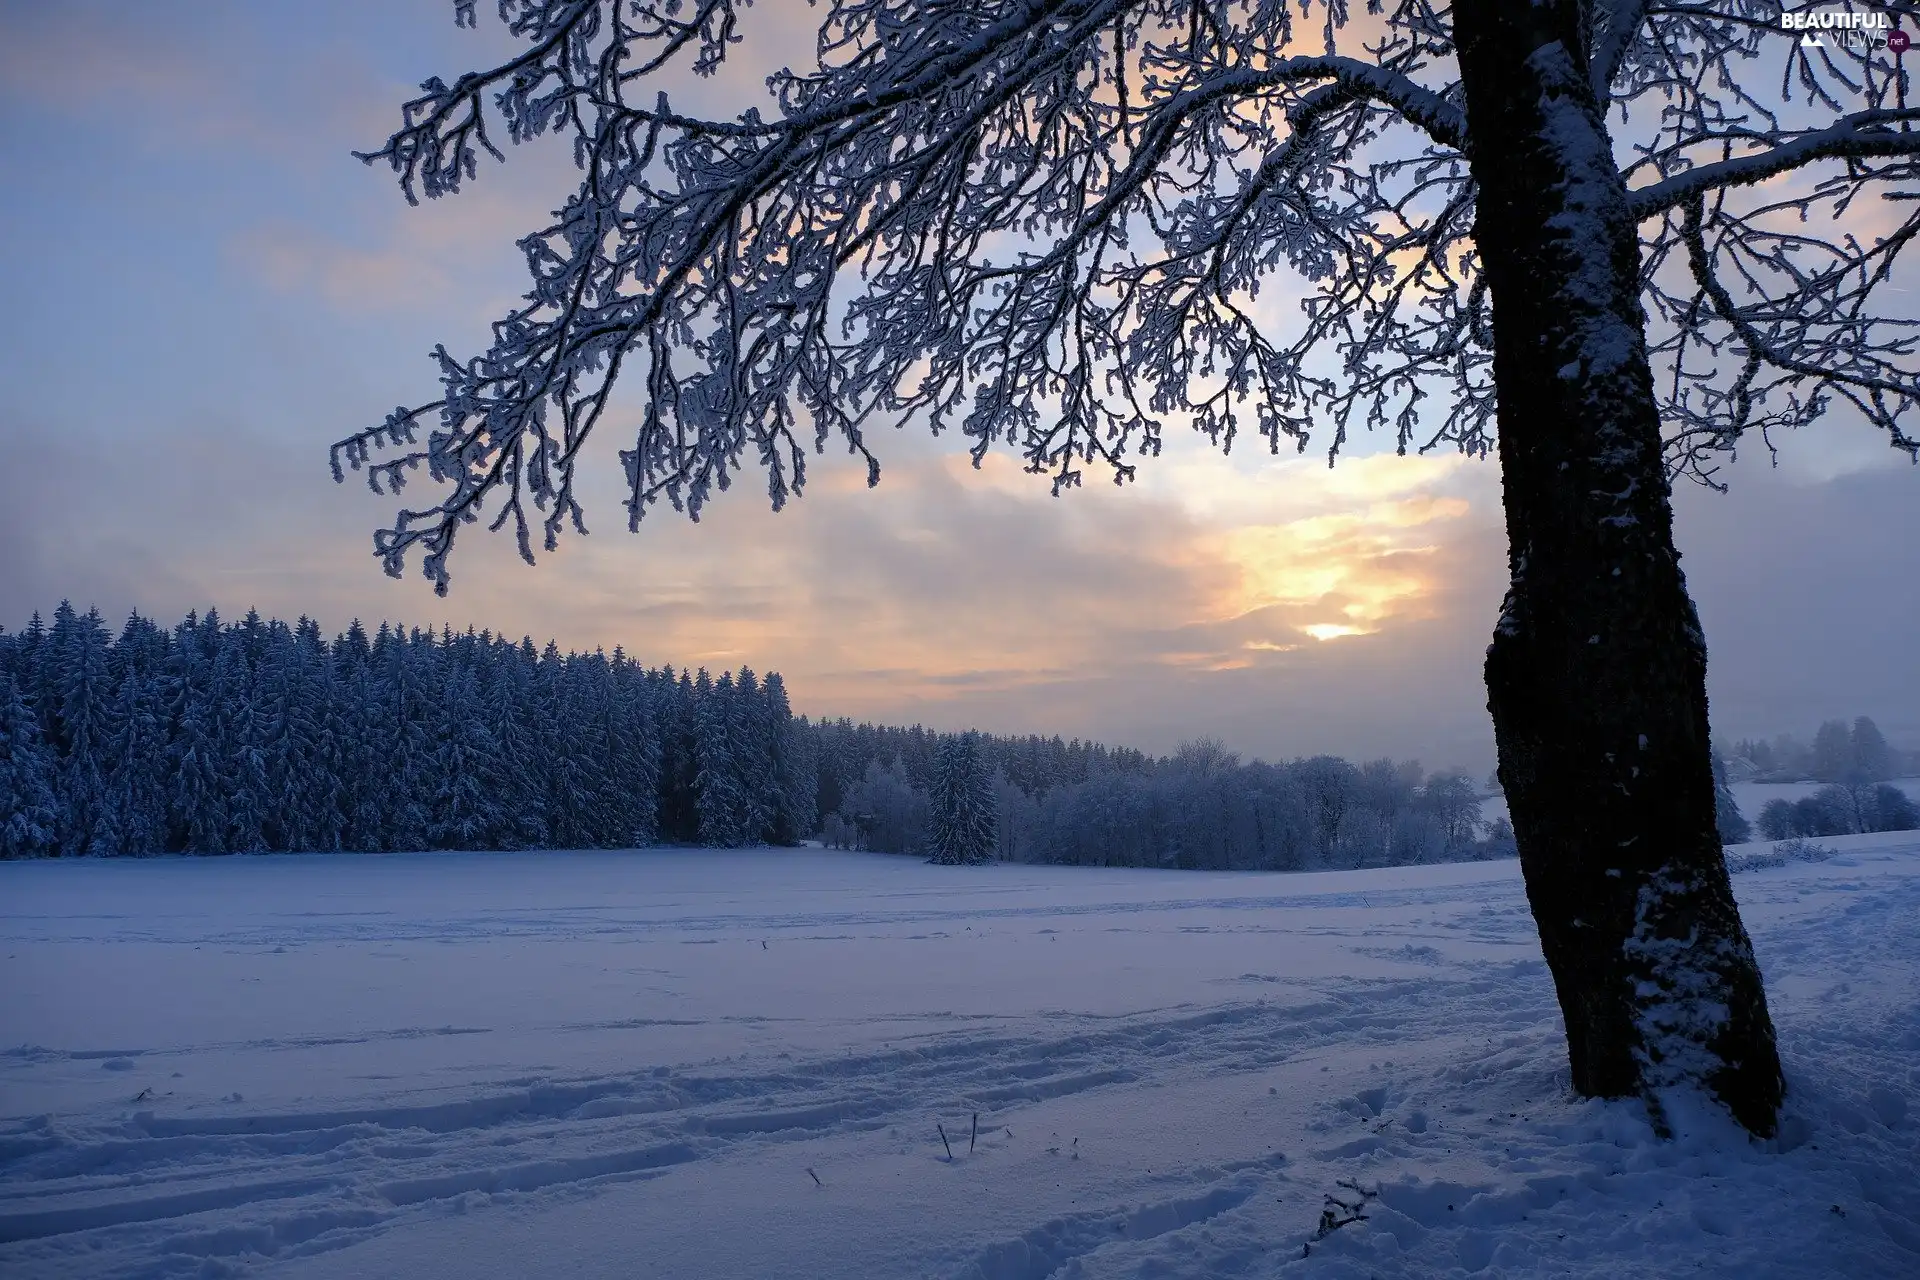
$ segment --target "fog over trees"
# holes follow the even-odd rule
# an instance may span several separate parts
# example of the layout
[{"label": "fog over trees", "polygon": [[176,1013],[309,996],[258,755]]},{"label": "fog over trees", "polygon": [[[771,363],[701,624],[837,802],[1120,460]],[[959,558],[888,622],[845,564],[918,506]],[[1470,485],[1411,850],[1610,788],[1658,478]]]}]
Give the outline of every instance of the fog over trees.
[{"label": "fog over trees", "polygon": [[1850,722],[1830,719],[1819,726],[1810,744],[1786,733],[1770,739],[1742,739],[1720,750],[1734,781],[1791,782],[1811,780],[1829,783],[1882,782],[1896,777],[1920,776],[1920,750],[1903,751],[1890,745],[1873,719],[1863,715]]},{"label": "fog over trees", "polygon": [[1815,781],[1826,784],[1809,796],[1770,799],[1758,813],[1757,826],[1761,838],[1777,840],[1920,828],[1920,808],[1904,791],[1889,782],[1896,777],[1920,775],[1920,752],[1905,752],[1892,747],[1871,717],[1861,716],[1851,722],[1830,719],[1819,726],[1810,745],[1784,734],[1770,740],[1742,739],[1727,751],[1729,772],[1749,781],[1776,782]]}]

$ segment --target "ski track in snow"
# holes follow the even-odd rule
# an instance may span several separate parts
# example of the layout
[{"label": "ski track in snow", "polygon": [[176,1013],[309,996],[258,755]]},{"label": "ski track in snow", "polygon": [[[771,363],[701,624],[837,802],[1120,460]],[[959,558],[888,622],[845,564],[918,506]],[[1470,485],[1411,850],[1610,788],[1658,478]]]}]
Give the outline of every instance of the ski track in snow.
[{"label": "ski track in snow", "polygon": [[[1793,1092],[1779,1139],[1750,1145],[1718,1116],[1677,1103],[1678,1140],[1653,1141],[1641,1105],[1570,1098],[1555,1007],[1513,863],[1262,877],[999,867],[956,871],[866,855],[779,851],[1,864],[0,1276],[919,1275],[1001,1280],[1110,1276],[1777,1275],[1914,1276],[1920,1263],[1920,841],[1910,835],[1833,839],[1833,860],[1743,872],[1735,881],[1765,969]],[[1364,1187],[1366,1219],[1313,1239],[1326,1195]]]}]

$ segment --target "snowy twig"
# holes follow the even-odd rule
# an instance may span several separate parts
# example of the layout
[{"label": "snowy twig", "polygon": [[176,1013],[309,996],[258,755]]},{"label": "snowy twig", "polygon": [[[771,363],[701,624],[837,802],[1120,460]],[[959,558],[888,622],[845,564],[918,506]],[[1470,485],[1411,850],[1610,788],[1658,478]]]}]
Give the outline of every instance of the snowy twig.
[{"label": "snowy twig", "polygon": [[1355,1199],[1345,1200],[1332,1193],[1324,1195],[1324,1206],[1313,1239],[1317,1241],[1323,1239],[1334,1231],[1357,1222],[1369,1220],[1364,1206],[1380,1194],[1378,1188],[1366,1189],[1354,1179],[1339,1179],[1335,1185],[1352,1193]]}]

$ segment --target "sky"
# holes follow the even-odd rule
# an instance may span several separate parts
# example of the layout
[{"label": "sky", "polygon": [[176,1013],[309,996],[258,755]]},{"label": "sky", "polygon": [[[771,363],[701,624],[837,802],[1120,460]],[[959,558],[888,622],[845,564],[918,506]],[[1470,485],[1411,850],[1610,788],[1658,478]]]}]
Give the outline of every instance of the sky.
[{"label": "sky", "polygon": [[[1488,770],[1493,746],[1479,670],[1506,576],[1497,463],[1453,457],[1394,458],[1387,440],[1364,440],[1331,471],[1319,451],[1273,459],[1257,441],[1225,458],[1200,439],[1176,439],[1123,490],[1098,482],[1060,498],[1003,456],[976,471],[953,442],[910,432],[880,442],[883,483],[869,492],[859,463],[833,451],[816,460],[806,497],[775,516],[751,483],[736,486],[694,526],[664,510],[629,535],[619,503],[621,424],[603,425],[581,468],[589,529],[529,570],[503,537],[465,536],[447,600],[418,575],[386,579],[370,551],[389,504],[328,475],[328,444],[436,391],[430,349],[473,352],[524,286],[514,242],[572,187],[564,151],[520,148],[458,198],[409,208],[387,174],[350,156],[383,141],[412,85],[434,73],[449,79],[508,47],[483,2],[480,32],[455,30],[450,0],[155,0],[145,5],[0,1],[0,449],[0,625],[13,630],[65,598],[118,620],[133,608],[170,623],[190,609],[316,617],[331,632],[356,617],[556,638],[565,649],[621,645],[645,662],[780,670],[805,713],[1096,738],[1160,752],[1202,735],[1269,760],[1322,752]],[[1737,460],[1725,495],[1685,486],[1676,495],[1679,544],[1708,635],[1715,736],[1809,735],[1820,719],[1872,714],[1895,743],[1920,748],[1920,472],[1859,428],[1835,422]],[[747,48],[791,51],[812,10],[776,0],[748,12],[774,36]],[[703,88],[708,109],[751,106],[757,77]]]}]

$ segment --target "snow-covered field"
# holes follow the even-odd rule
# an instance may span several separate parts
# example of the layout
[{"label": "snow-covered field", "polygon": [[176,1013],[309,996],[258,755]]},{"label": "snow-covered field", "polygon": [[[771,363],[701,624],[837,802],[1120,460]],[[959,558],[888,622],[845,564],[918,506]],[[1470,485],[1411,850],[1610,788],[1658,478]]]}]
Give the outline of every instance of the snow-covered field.
[{"label": "snow-covered field", "polygon": [[[1781,1139],[1752,1145],[1710,1115],[1686,1115],[1678,1141],[1654,1142],[1639,1105],[1570,1098],[1551,993],[1513,862],[1290,876],[1012,867],[933,868],[911,860],[815,850],[261,858],[0,864],[0,1276],[535,1277],[1684,1276],[1920,1276],[1920,833],[1831,839],[1834,860],[1741,872],[1735,882],[1766,972],[1793,1090]],[[1357,1203],[1364,1188],[1367,1218],[1308,1245],[1330,1192]]]}]

